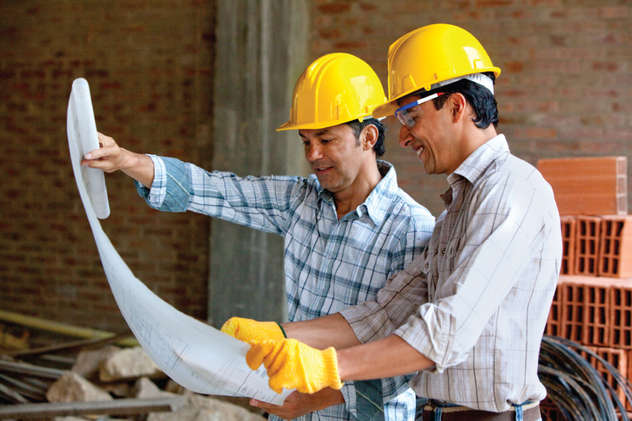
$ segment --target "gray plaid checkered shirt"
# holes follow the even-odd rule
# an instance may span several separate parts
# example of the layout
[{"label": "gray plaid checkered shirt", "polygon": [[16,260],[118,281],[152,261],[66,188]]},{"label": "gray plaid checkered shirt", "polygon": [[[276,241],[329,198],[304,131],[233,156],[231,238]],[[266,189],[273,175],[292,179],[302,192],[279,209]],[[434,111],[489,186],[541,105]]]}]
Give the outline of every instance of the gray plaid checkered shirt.
[{"label": "gray plaid checkered shirt", "polygon": [[428,248],[379,292],[376,301],[365,303],[342,312],[360,340],[365,342],[395,333],[436,364],[433,368],[422,371],[410,382],[417,395],[477,409],[497,412],[509,410],[513,404],[544,399],[546,392],[537,375],[540,344],[560,269],[561,255],[560,220],[551,187],[536,169],[511,154],[504,136],[499,135],[475,150],[448,178],[450,189],[443,195],[447,208],[439,217]]},{"label": "gray plaid checkered shirt", "polygon": [[[149,205],[159,210],[177,212],[191,211],[215,217],[263,231],[284,236],[284,265],[289,321],[301,321],[335,313],[349,306],[373,299],[386,280],[401,270],[424,250],[434,228],[434,217],[397,186],[395,170],[389,163],[378,161],[382,179],[362,204],[339,220],[337,216],[333,195],[320,186],[316,177],[271,176],[242,178],[227,172],[208,172],[194,165],[171,158],[150,155],[154,163],[155,173],[151,189],[146,189],[137,183],[138,189]],[[386,420],[413,420],[415,407],[415,397],[403,377],[382,380],[382,393],[385,401],[390,400],[385,406]],[[353,383],[348,383],[342,390],[346,405],[337,405],[300,418],[304,420],[349,420],[356,411],[356,395]]]}]

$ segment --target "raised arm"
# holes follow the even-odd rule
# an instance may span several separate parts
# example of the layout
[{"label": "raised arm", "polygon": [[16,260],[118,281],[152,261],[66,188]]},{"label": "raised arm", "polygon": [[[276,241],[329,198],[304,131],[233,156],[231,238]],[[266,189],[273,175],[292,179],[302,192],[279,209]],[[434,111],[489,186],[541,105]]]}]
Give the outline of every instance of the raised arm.
[{"label": "raised arm", "polygon": [[113,138],[98,132],[98,137],[100,148],[86,154],[80,165],[101,169],[107,173],[111,173],[120,170],[132,178],[138,181],[149,189],[153,181],[154,173],[154,168],[153,161],[146,155],[133,152],[120,147]]}]

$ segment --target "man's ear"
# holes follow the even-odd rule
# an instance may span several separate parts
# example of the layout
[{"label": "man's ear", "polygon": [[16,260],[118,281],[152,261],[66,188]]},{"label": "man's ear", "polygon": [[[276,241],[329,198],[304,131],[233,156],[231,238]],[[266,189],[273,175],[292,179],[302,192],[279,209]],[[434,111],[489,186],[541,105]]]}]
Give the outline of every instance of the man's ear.
[{"label": "man's ear", "polygon": [[453,122],[456,122],[465,116],[467,107],[467,101],[463,94],[458,92],[454,92],[456,93],[451,94],[449,99],[449,103],[450,108],[453,118]]},{"label": "man's ear", "polygon": [[360,140],[363,150],[369,150],[373,148],[378,139],[379,135],[379,131],[377,127],[373,124],[369,124],[363,128],[360,134]]}]

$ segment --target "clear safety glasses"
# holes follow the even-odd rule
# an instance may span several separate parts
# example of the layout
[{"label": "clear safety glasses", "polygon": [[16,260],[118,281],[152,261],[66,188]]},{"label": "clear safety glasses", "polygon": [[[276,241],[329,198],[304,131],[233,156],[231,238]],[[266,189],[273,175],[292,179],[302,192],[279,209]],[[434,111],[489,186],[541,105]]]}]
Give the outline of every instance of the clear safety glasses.
[{"label": "clear safety glasses", "polygon": [[414,108],[423,103],[434,99],[444,94],[443,92],[439,92],[409,103],[397,109],[394,114],[403,125],[409,128],[411,128],[415,125],[416,117],[418,117],[422,110]]}]

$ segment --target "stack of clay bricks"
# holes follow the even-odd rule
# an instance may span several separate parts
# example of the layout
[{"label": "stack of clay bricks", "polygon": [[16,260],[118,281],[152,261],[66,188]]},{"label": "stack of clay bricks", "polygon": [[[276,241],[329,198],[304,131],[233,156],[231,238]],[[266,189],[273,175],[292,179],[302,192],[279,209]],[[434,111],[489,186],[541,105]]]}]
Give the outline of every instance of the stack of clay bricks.
[{"label": "stack of clay bricks", "polygon": [[[560,278],[549,316],[545,334],[563,337],[587,346],[619,370],[620,374],[626,378],[632,374],[632,216],[627,214],[627,157],[586,157],[582,158],[546,159],[538,161],[538,169],[553,188],[561,219],[563,246],[563,258]],[[600,362],[588,358],[610,383],[615,383]],[[625,398],[620,387],[618,392],[620,400]],[[632,412],[632,405],[627,401],[627,410]]]}]

